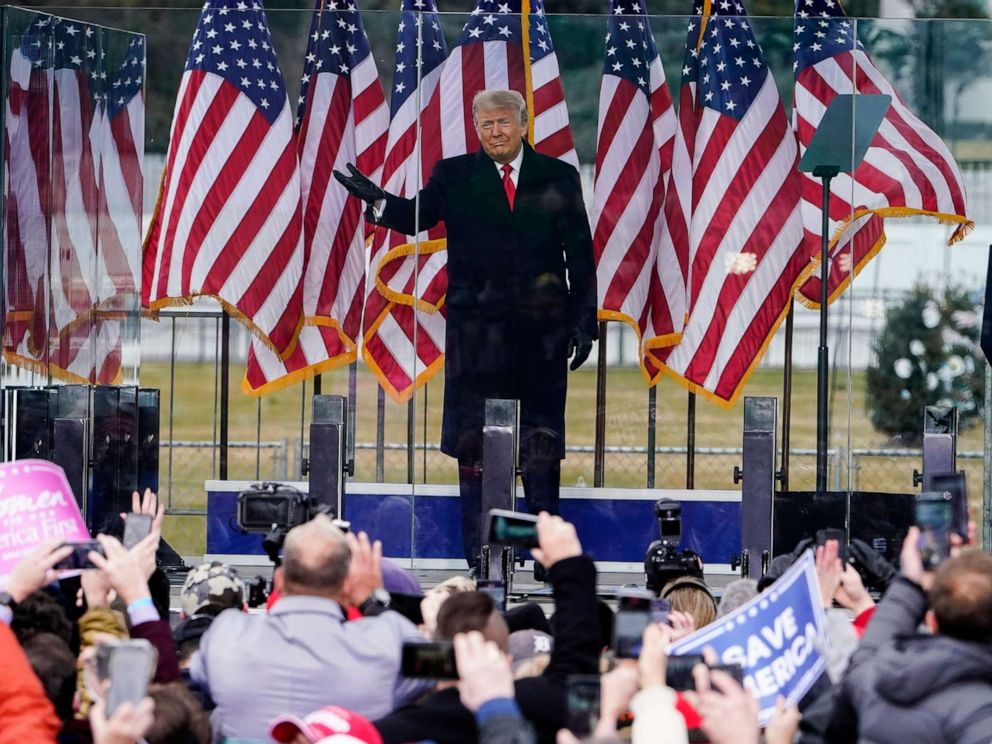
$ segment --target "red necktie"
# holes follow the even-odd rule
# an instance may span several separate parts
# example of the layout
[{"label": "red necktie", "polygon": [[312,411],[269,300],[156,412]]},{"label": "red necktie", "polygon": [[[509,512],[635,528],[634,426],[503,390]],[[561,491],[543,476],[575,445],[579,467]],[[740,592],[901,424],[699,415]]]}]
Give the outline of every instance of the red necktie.
[{"label": "red necktie", "polygon": [[503,182],[504,188],[511,211],[513,210],[515,195],[515,186],[511,177],[512,167],[510,164],[503,164],[501,168],[503,172]]}]

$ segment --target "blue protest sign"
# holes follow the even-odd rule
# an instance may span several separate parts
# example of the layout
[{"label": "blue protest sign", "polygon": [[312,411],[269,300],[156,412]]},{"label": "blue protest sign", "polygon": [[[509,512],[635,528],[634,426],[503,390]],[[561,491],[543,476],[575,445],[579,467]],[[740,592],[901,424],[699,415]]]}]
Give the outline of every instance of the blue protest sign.
[{"label": "blue protest sign", "polygon": [[760,706],[759,725],[765,726],[773,714],[776,697],[783,694],[788,704],[796,704],[825,670],[826,662],[821,650],[824,646],[824,618],[812,551],[807,551],[788,571],[767,590],[733,612],[672,645],[669,651],[670,655],[699,654],[705,646],[712,647],[723,664],[741,664],[744,672],[744,684],[756,697]]}]

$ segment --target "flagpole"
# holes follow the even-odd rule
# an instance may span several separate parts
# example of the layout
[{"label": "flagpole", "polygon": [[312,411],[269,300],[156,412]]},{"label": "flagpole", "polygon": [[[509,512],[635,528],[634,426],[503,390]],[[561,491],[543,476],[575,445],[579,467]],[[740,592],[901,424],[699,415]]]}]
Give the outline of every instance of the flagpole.
[{"label": "flagpole", "polygon": [[220,395],[219,470],[218,474],[220,480],[228,480],[229,431],[228,427],[229,421],[230,386],[229,381],[230,355],[230,316],[226,310],[222,309],[221,330],[221,348]]},{"label": "flagpole", "polygon": [[646,488],[654,488],[656,480],[656,431],[657,409],[657,385],[652,385],[648,390],[648,416],[647,439]]},{"label": "flagpole", "polygon": [[597,360],[596,406],[595,419],[594,460],[594,487],[599,488],[604,487],[605,473],[605,423],[606,401],[607,322],[599,322],[599,334]]},{"label": "flagpole", "polygon": [[346,444],[348,456],[347,458],[351,465],[351,476],[354,477],[356,464],[356,450],[355,446],[356,438],[357,412],[357,360],[349,363],[348,398],[348,410],[346,418],[348,427],[347,440]]},{"label": "flagpole", "polygon": [[306,404],[307,397],[306,394],[306,380],[304,379],[301,385],[301,398],[300,437],[300,475],[301,481],[307,474],[304,468],[304,460],[303,456],[305,437],[305,426]]},{"label": "flagpole", "polygon": [[415,467],[415,394],[407,401],[407,483],[414,484]]},{"label": "flagpole", "polygon": [[794,325],[794,299],[790,298],[788,312],[785,323],[783,378],[782,435],[782,446],[780,480],[782,491],[789,491],[789,466],[791,439],[791,418],[793,355]]},{"label": "flagpole", "polygon": [[829,266],[828,260],[830,180],[839,173],[839,167],[834,165],[821,165],[813,169],[813,176],[822,180],[821,228],[821,251],[820,274],[821,283],[819,325],[819,340],[817,374],[816,466],[816,492],[826,492],[827,486],[828,392],[829,362],[829,354],[827,334],[828,312],[828,288]]},{"label": "flagpole", "polygon": [[530,47],[530,31],[529,27],[530,7],[530,0],[521,0],[521,44],[525,81],[525,101],[528,112],[528,123],[527,140],[533,147],[535,143],[534,136],[534,129],[535,109],[532,76],[531,63],[529,51]]},{"label": "flagpole", "polygon": [[696,394],[689,391],[687,401],[687,446],[686,469],[686,489],[694,489],[696,430]]},{"label": "flagpole", "polygon": [[376,439],[375,450],[375,474],[376,482],[380,483],[384,482],[384,463],[385,441],[385,390],[381,385],[377,385]]}]

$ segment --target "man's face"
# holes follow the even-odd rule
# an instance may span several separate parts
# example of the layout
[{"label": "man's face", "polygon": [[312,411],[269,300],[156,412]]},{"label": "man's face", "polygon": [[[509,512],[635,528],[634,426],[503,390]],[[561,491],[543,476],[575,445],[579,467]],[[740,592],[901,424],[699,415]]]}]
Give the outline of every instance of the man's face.
[{"label": "man's face", "polygon": [[494,109],[480,111],[477,118],[476,129],[484,150],[489,157],[498,163],[507,163],[513,160],[520,150],[525,128],[521,125],[518,113],[511,109]]}]

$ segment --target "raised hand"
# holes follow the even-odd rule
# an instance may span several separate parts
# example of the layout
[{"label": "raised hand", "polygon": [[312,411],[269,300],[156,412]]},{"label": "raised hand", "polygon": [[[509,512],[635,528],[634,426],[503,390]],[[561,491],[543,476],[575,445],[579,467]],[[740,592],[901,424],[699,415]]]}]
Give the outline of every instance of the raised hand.
[{"label": "raised hand", "polygon": [[373,204],[386,197],[386,193],[353,165],[348,162],[347,166],[350,176],[334,169],[333,174],[337,181],[353,196],[369,204]]},{"label": "raised hand", "polygon": [[57,579],[54,565],[72,552],[71,546],[65,545],[60,539],[56,538],[42,544],[26,554],[14,568],[8,579],[7,590],[15,602],[22,602],[26,597]]},{"label": "raised hand", "polygon": [[540,547],[531,551],[534,558],[546,568],[550,569],[552,565],[560,560],[581,555],[582,549],[574,525],[565,521],[561,517],[551,515],[546,512],[541,512],[538,517],[537,530]]}]

